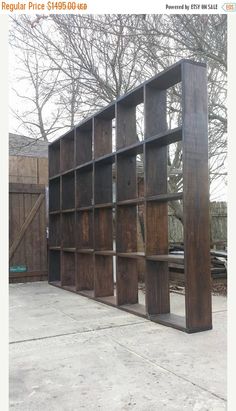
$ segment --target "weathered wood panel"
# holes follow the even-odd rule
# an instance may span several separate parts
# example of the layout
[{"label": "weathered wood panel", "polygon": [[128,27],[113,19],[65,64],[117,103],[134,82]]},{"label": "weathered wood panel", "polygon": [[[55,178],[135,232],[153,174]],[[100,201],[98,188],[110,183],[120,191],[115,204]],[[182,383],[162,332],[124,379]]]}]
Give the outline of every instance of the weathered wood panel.
[{"label": "weathered wood panel", "polygon": [[[34,193],[34,186],[31,186],[31,190],[28,189],[27,185],[19,184],[19,193],[17,193],[17,184],[15,183],[9,185],[9,234],[10,256],[10,266],[14,266],[23,265],[27,267],[27,273],[31,272],[34,273],[38,272],[39,274],[32,274],[32,281],[33,277],[42,278],[41,273],[45,273],[47,270],[47,250],[46,227],[46,214],[45,205],[44,186],[40,186],[41,190],[41,194],[38,186],[37,186]],[[24,282],[29,276],[22,272],[22,278],[14,273],[10,273],[10,279],[12,276]]]}]

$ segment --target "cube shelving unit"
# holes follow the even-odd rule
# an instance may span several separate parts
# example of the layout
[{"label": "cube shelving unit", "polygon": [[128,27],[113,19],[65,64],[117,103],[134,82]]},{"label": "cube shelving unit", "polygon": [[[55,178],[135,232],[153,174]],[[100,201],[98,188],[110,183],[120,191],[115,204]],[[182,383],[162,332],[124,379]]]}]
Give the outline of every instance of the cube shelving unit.
[{"label": "cube shelving unit", "polygon": [[[189,60],[181,60],[115,101],[99,112],[76,126],[49,146],[49,283],[152,320],[190,333],[212,329],[209,223],[208,141],[207,80],[206,65]],[[184,256],[169,254],[168,233],[168,203],[175,200],[183,201],[184,237]],[[184,259],[185,275],[185,315],[181,316],[171,312],[169,286],[169,264]],[[167,155],[168,145],[182,140],[183,160],[183,192],[169,193],[167,186]],[[182,126],[172,129],[167,128],[167,90],[178,83],[182,83]],[[139,304],[137,264],[140,258],[145,262],[145,304]],[[137,236],[138,207],[144,211],[144,252],[138,251]],[[144,103],[144,139],[140,140],[137,135],[136,106]],[[144,173],[144,188],[140,197],[138,187],[137,162],[141,154]],[[113,130],[114,118],[115,122],[115,152]]]}]

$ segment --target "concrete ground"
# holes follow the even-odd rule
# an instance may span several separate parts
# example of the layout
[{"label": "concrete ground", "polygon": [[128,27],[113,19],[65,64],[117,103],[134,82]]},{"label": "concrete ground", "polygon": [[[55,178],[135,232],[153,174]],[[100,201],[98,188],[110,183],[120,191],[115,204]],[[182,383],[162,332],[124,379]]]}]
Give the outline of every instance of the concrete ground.
[{"label": "concrete ground", "polygon": [[[175,410],[184,411],[215,411],[226,410],[226,297],[213,297],[213,330],[194,334],[188,334],[149,321],[117,309],[51,286],[44,282],[32,283],[10,285],[10,409],[20,411],[69,411],[88,410],[121,411],[126,410],[149,411]],[[183,296],[172,293],[172,307],[180,307]]]}]

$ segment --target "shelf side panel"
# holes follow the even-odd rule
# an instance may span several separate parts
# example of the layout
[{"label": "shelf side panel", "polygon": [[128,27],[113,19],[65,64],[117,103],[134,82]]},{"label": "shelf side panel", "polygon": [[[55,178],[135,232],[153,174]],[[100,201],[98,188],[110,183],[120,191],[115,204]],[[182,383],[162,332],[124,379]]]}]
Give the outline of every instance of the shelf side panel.
[{"label": "shelf side panel", "polygon": [[209,187],[208,164],[208,115],[207,92],[207,72],[205,67],[197,66],[186,62],[183,65],[183,71],[182,76],[183,80],[183,167],[184,189],[183,197],[184,205],[184,232],[185,254],[186,296],[186,325],[189,330],[212,328],[210,257],[209,216]]}]

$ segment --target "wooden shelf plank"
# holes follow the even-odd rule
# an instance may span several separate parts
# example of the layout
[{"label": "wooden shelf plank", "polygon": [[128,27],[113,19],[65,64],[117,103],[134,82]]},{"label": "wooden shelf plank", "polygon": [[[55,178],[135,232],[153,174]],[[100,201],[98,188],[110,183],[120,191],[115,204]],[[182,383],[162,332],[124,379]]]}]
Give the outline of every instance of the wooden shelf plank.
[{"label": "wooden shelf plank", "polygon": [[173,201],[178,200],[183,198],[183,192],[178,192],[180,193],[170,193],[162,194],[151,196],[146,197],[146,201],[154,201],[158,202],[169,201]]},{"label": "wooden shelf plank", "polygon": [[75,252],[76,250],[76,248],[72,247],[64,247],[61,249],[65,252]]},{"label": "wooden shelf plank", "polygon": [[64,209],[60,211],[63,213],[70,213],[75,211],[75,208],[70,208],[72,209]]},{"label": "wooden shelf plank", "polygon": [[85,211],[92,210],[94,206],[92,205],[88,206],[80,207],[76,208],[76,211]]},{"label": "wooden shelf plank", "polygon": [[77,252],[83,254],[92,254],[94,251],[94,249],[78,249]]},{"label": "wooden shelf plank", "polygon": [[87,162],[77,166],[74,170],[80,170],[84,169],[84,170],[92,168],[94,162],[95,161],[91,160]]},{"label": "wooden shelf plank", "polygon": [[166,132],[162,132],[150,137],[146,138],[145,141],[146,144],[153,144],[162,146],[171,144],[182,140],[182,127],[177,127],[177,128],[165,131]]},{"label": "wooden shelf plank", "polygon": [[129,258],[145,258],[145,253],[143,252],[134,252],[124,253],[126,252],[119,253],[118,251],[117,255],[118,257]]},{"label": "wooden shelf plank", "polygon": [[101,255],[106,256],[106,255],[110,256],[114,256],[116,255],[116,251],[114,250],[97,250],[99,251],[95,251],[95,255]]},{"label": "wooden shelf plank", "polygon": [[182,262],[184,261],[184,257],[183,255],[179,255],[169,254],[167,255],[156,255],[146,256],[146,259],[151,261],[170,262]]},{"label": "wooden shelf plank", "polygon": [[51,211],[50,210],[49,215],[53,215],[60,214],[61,210],[54,210],[56,211]]},{"label": "wooden shelf plank", "polygon": [[94,208],[98,209],[99,208],[110,208],[115,206],[115,203],[111,202],[107,203],[96,204],[95,203]]},{"label": "wooden shelf plank", "polygon": [[143,202],[144,202],[144,197],[140,197],[138,198],[125,200],[119,201],[118,200],[116,204],[120,206],[121,205],[126,205],[139,204]]},{"label": "wooden shelf plank", "polygon": [[188,330],[186,328],[186,321],[184,316],[180,316],[172,313],[166,313],[168,314],[149,315],[149,319],[154,322],[167,326],[172,327],[179,330],[188,332]]},{"label": "wooden shelf plank", "polygon": [[60,251],[61,249],[61,247],[59,246],[49,246],[49,250],[53,250],[58,251],[56,250]]}]

